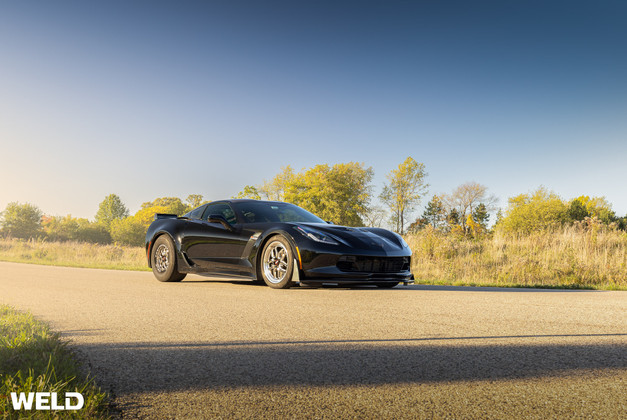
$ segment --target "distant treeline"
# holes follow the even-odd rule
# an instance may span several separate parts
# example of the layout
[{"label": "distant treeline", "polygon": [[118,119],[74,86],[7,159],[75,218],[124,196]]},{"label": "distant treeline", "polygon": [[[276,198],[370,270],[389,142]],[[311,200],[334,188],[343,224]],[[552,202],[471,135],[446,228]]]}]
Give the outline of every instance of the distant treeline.
[{"label": "distant treeline", "polygon": [[[581,196],[570,200],[565,200],[544,188],[510,198],[506,208],[497,208],[495,196],[489,194],[486,186],[473,182],[460,185],[449,194],[431,195],[421,216],[415,217],[415,210],[427,196],[428,185],[425,181],[427,176],[424,165],[409,157],[387,175],[387,180],[378,198],[381,204],[374,204],[372,179],[375,171],[361,163],[351,162],[332,165],[322,164],[296,172],[289,166],[283,168],[274,178],[259,185],[248,185],[233,198],[267,199],[294,203],[329,221],[342,225],[355,226],[387,226],[402,234],[429,229],[461,239],[474,239],[498,232],[504,234],[530,234],[583,223],[615,230],[626,230],[627,217],[618,217],[604,197]],[[157,212],[181,215],[204,203],[203,196],[198,194],[189,195],[185,200],[175,197],[162,197],[143,204],[138,212],[132,215],[117,195],[111,193],[100,204],[94,220],[64,216],[46,216],[36,205],[10,202],[0,216],[0,234],[17,238],[43,238],[53,241],[65,241],[70,240],[104,244],[115,243],[141,246],[144,242],[145,232]]]}]

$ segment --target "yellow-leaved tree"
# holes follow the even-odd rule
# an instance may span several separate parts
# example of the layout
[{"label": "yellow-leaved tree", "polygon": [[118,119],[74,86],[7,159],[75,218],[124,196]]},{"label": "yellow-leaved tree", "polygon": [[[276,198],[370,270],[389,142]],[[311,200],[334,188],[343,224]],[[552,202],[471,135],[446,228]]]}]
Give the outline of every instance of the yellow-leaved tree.
[{"label": "yellow-leaved tree", "polygon": [[405,161],[400,164],[387,175],[388,183],[384,185],[383,191],[380,195],[381,200],[388,206],[391,212],[391,220],[395,227],[395,231],[400,234],[404,234],[405,226],[409,220],[409,216],[420,202],[421,198],[426,194],[428,186],[425,182],[425,178],[427,174],[423,163],[419,163],[409,156]]}]

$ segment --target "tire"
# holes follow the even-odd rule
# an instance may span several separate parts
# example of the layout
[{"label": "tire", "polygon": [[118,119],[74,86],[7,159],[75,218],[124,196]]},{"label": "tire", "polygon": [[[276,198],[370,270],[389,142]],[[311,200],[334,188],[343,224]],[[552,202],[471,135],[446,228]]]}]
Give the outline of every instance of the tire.
[{"label": "tire", "polygon": [[264,246],[260,262],[260,273],[266,285],[272,288],[279,289],[285,289],[290,287],[294,284],[292,280],[294,267],[294,258],[292,249],[290,243],[282,236],[278,235],[270,238]]},{"label": "tire", "polygon": [[392,288],[396,287],[399,283],[400,282],[392,282],[388,283],[376,283],[376,286],[379,288]]},{"label": "tire", "polygon": [[177,258],[174,245],[170,237],[164,234],[158,237],[152,247],[151,254],[151,264],[153,273],[157,279],[162,282],[179,282],[186,277],[186,273],[179,273],[177,270]]}]

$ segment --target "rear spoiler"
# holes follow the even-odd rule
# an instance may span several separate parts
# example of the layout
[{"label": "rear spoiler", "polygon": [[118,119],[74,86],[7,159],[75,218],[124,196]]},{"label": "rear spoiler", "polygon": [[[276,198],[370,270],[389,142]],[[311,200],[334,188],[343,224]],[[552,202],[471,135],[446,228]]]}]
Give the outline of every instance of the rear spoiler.
[{"label": "rear spoiler", "polygon": [[179,217],[175,214],[157,213],[155,215],[155,220],[162,219],[175,219]]}]

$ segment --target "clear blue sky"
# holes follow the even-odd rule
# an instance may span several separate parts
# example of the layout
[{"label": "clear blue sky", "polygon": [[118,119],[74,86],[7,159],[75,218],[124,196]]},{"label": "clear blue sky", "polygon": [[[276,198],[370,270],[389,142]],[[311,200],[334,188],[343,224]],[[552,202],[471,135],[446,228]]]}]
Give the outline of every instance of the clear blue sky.
[{"label": "clear blue sky", "polygon": [[17,1],[0,3],[0,210],[10,201],[33,202],[46,213],[93,218],[100,201],[109,193],[117,193],[134,213],[143,202],[162,196],[180,196],[198,192],[210,200],[233,196],[247,184],[260,184],[288,164],[298,169],[318,164],[358,161],[374,168],[377,192],[387,173],[410,155],[427,166],[430,194],[448,192],[461,183],[475,181],[486,185],[504,207],[508,197],[544,186],[569,199],[582,194],[606,197],[620,216],[627,214],[627,1],[526,1],[272,2],[100,1]]}]

